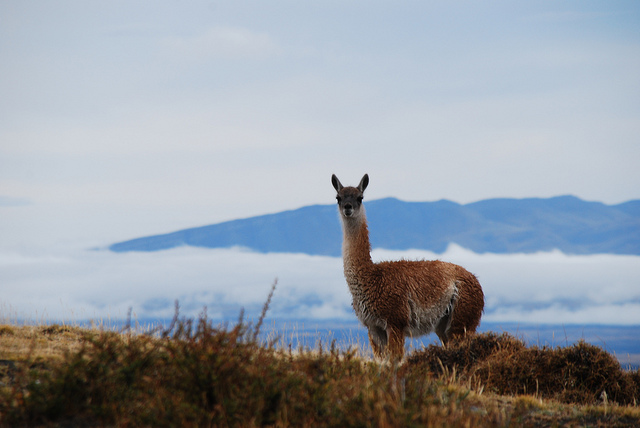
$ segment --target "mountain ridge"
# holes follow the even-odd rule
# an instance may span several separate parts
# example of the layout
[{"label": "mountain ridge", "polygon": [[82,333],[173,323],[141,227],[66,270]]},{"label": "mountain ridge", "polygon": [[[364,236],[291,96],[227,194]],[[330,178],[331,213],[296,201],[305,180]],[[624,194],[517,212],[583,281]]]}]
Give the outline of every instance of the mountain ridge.
[{"label": "mountain ridge", "polygon": [[[615,205],[586,201],[570,195],[547,198],[497,198],[462,204],[445,199],[431,202],[406,202],[392,197],[365,202],[370,229],[372,247],[396,250],[423,249],[442,254],[451,242],[478,253],[527,253],[556,250],[569,254],[627,254],[640,255],[640,200],[634,200]],[[245,247],[258,252],[304,253],[314,255],[341,256],[342,233],[335,204],[306,206],[296,209],[181,230],[175,232],[138,238],[109,245],[108,249],[115,252],[142,251],[157,251],[186,245],[209,248]]]}]

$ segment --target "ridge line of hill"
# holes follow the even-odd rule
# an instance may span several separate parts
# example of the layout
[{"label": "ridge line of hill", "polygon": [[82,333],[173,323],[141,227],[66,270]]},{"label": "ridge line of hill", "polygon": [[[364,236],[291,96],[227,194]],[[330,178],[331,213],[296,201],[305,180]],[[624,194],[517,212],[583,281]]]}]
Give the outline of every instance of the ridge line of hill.
[{"label": "ridge line of hill", "polygon": [[[462,204],[444,199],[432,202],[407,202],[391,197],[365,202],[370,226],[372,247],[395,250],[420,249],[442,254],[452,242],[477,253],[529,253],[558,250],[568,254],[617,254],[640,255],[640,199],[613,205],[582,200],[574,196],[567,195],[548,198],[497,198]],[[245,247],[258,252],[304,253],[314,255],[340,256],[342,235],[335,205],[308,205],[296,209],[181,230],[169,233],[138,238],[110,245],[108,249],[115,252],[142,251],[157,251],[183,246],[215,248]]]}]

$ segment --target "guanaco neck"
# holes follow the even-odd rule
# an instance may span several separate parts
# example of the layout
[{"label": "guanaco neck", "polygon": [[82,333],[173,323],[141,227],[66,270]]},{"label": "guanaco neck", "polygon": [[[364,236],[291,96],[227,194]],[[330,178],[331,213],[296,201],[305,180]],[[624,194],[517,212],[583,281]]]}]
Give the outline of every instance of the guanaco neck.
[{"label": "guanaco neck", "polygon": [[373,264],[370,253],[371,248],[366,217],[363,206],[358,216],[354,217],[346,217],[342,216],[343,236],[343,259],[345,274],[349,282],[349,274],[356,274],[360,272]]}]

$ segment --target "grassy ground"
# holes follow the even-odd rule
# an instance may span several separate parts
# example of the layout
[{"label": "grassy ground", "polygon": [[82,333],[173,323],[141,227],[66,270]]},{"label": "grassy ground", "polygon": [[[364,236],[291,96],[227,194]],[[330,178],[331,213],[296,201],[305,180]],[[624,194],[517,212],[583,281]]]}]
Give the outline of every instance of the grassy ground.
[{"label": "grassy ground", "polygon": [[402,366],[383,365],[357,355],[356,351],[330,349],[296,350],[257,341],[259,327],[241,323],[233,328],[217,327],[205,318],[178,321],[168,329],[150,334],[119,333],[62,326],[26,326],[0,325],[0,426],[432,426],[640,426],[640,372],[624,371],[613,357],[600,348],[584,343],[562,348],[526,347],[522,341],[506,334],[482,333],[446,349],[433,345],[410,354]]}]

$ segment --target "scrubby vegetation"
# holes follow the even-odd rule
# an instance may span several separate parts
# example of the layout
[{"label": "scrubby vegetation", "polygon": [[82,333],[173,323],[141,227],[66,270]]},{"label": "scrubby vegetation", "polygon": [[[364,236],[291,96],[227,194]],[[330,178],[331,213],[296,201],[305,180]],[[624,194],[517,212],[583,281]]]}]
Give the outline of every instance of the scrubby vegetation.
[{"label": "scrubby vegetation", "polygon": [[610,402],[622,405],[637,405],[640,398],[640,372],[623,371],[618,361],[610,354],[598,347],[581,341],[571,346],[562,348],[535,347],[529,348],[522,341],[507,334],[486,333],[468,338],[448,348],[431,345],[427,348],[412,355],[405,366],[405,375],[413,377],[438,376],[455,371],[459,381],[480,384],[487,390],[497,394],[514,396],[528,394],[565,403],[594,404]]},{"label": "scrubby vegetation", "polygon": [[411,354],[401,367],[377,363],[358,356],[355,350],[339,351],[336,347],[292,350],[279,344],[258,341],[259,326],[240,322],[232,328],[214,325],[204,314],[196,320],[178,319],[167,329],[146,334],[102,331],[61,326],[20,327],[7,325],[0,327],[0,426],[347,426],[552,426],[557,425],[640,426],[640,372],[623,371],[617,361],[602,349],[583,343],[563,348],[529,348],[513,336],[487,333],[471,337],[446,349],[433,345]]}]

